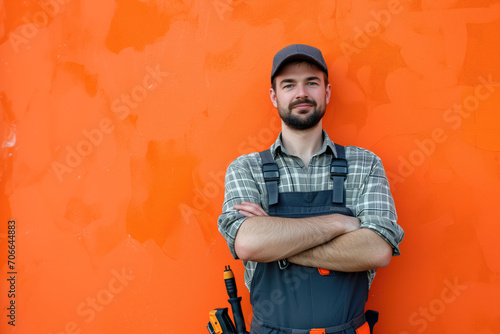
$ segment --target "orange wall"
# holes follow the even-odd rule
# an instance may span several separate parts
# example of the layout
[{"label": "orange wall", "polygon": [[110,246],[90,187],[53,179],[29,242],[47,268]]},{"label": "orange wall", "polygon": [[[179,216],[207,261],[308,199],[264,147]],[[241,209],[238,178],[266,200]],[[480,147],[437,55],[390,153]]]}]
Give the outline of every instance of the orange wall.
[{"label": "orange wall", "polygon": [[[330,69],[335,94],[323,123],[332,138],[340,143],[357,145],[372,150],[383,159],[406,236],[401,247],[402,255],[379,272],[370,293],[369,306],[382,312],[377,333],[500,333],[500,255],[498,209],[500,181],[500,5],[498,0],[271,1],[263,0],[88,0],[0,1],[1,201],[0,215],[1,229],[0,333],[205,333],[209,309],[229,306],[221,274],[228,263],[235,269],[247,322],[252,318],[241,263],[233,260],[215,224],[223,201],[223,178],[226,167],[236,156],[269,147],[279,132],[280,122],[268,98],[271,58],[278,49],[290,43],[307,43],[322,48]],[[15,231],[14,268],[8,268],[9,244],[9,231]],[[8,325],[9,303],[15,302],[15,327]],[[7,297],[13,287],[16,297]]]}]

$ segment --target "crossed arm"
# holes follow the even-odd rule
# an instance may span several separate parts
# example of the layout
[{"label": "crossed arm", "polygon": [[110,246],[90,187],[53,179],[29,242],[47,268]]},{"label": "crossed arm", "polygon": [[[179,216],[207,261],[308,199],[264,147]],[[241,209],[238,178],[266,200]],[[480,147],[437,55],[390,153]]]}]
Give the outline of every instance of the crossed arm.
[{"label": "crossed arm", "polygon": [[244,202],[233,207],[247,218],[239,228],[235,241],[235,250],[239,258],[246,261],[269,262],[287,258],[289,262],[310,267],[319,267],[331,270],[350,272],[368,270],[388,266],[392,255],[392,247],[376,233],[368,228],[360,228],[360,222],[358,218],[337,214],[304,218],[290,218],[270,217],[259,205],[249,202]]}]

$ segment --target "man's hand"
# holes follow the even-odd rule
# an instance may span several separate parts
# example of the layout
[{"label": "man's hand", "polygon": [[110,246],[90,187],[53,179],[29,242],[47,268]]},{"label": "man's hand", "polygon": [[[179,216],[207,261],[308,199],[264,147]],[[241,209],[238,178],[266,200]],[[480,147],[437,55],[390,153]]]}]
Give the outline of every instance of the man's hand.
[{"label": "man's hand", "polygon": [[[261,206],[257,204],[250,202],[242,202],[242,203],[233,207],[233,208],[237,210],[242,214],[247,217],[262,216],[269,216]],[[350,216],[339,214],[333,214],[337,223],[344,227],[344,233],[351,232],[360,228],[360,221],[358,218]]]},{"label": "man's hand", "polygon": [[392,254],[392,247],[375,232],[367,228],[360,228],[349,233],[346,233],[335,238],[326,243],[297,254],[288,258],[289,262],[305,266],[322,268],[332,270],[348,272],[354,272],[375,269],[387,266],[391,260]]},{"label": "man's hand", "polygon": [[[234,209],[239,210],[239,214],[240,213],[247,217],[260,216],[269,216],[260,205],[250,202],[242,202],[242,203],[233,207]],[[336,214],[337,222],[341,224],[345,229],[345,233],[346,233],[359,229],[360,225],[360,220],[355,217],[338,214]]]},{"label": "man's hand", "polygon": [[268,215],[260,205],[250,202],[242,202],[242,203],[233,207],[234,209],[239,210],[239,214],[240,213],[247,217],[260,216],[268,216]]},{"label": "man's hand", "polygon": [[340,214],[337,214],[337,219],[340,223],[345,229],[345,233],[351,232],[356,230],[360,228],[360,225],[361,221],[356,217],[348,216]]}]

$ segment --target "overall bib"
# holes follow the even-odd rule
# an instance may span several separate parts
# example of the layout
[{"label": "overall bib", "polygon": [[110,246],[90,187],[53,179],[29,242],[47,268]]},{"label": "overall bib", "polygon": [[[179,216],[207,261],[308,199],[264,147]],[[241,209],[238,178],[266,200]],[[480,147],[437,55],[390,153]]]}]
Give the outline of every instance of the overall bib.
[{"label": "overall bib", "polygon": [[[252,321],[251,334],[272,334],[291,333],[295,334],[318,333],[358,334],[371,333],[365,318],[364,308],[368,297],[368,277],[366,272],[356,272],[352,273],[331,271],[297,265],[283,260],[275,262],[257,264],[251,285],[251,299],[254,317]],[[332,158],[331,169],[331,176],[333,180],[333,189],[323,191],[278,193],[279,173],[278,168],[269,150],[261,152],[264,177],[269,197],[269,216],[297,218],[326,215],[336,213],[353,216],[352,211],[346,207],[344,183],[347,173],[347,164],[344,147],[336,144],[337,158]]]}]

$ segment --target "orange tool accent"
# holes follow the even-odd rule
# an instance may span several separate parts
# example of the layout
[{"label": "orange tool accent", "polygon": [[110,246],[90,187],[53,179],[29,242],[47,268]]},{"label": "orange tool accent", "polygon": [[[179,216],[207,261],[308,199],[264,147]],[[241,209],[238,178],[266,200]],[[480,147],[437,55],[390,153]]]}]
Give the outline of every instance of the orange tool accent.
[{"label": "orange tool accent", "polygon": [[226,269],[223,274],[224,279],[227,279],[234,278],[234,275],[231,269],[227,267],[229,267],[230,266],[226,267]]},{"label": "orange tool accent", "polygon": [[213,310],[209,312],[209,319],[216,334],[222,334],[222,332],[223,332],[220,324],[217,319],[216,314],[216,310]]},{"label": "orange tool accent", "polygon": [[312,329],[310,330],[310,334],[325,334],[325,329],[323,328],[319,328],[321,329]]},{"label": "orange tool accent", "polygon": [[330,274],[330,270],[321,268],[318,268],[319,273],[323,276],[326,276]]},{"label": "orange tool accent", "polygon": [[370,334],[370,328],[368,322],[365,322],[362,326],[355,330],[356,334]]}]

